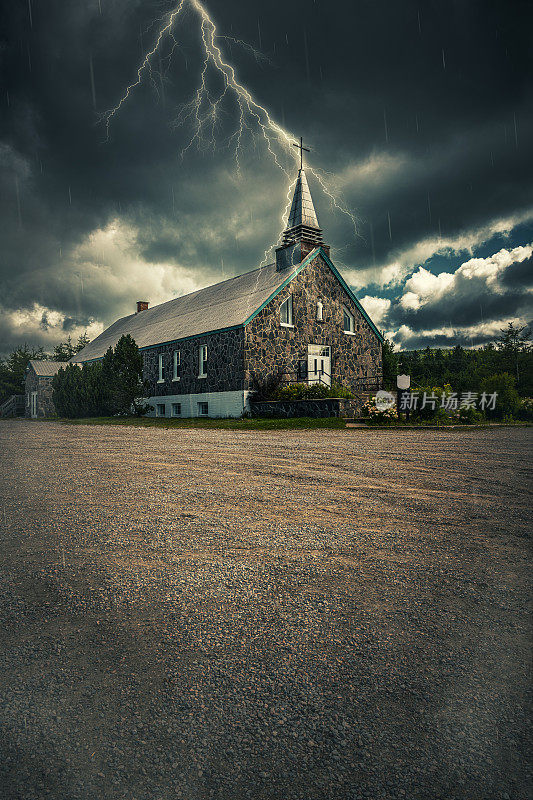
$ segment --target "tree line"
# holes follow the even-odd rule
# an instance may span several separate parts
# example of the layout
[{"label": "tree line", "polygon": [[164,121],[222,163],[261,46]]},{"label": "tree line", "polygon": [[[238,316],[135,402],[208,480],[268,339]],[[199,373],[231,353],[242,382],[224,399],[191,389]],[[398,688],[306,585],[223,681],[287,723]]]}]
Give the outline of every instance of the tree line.
[{"label": "tree line", "polygon": [[410,375],[412,388],[451,385],[456,392],[491,390],[497,392],[499,385],[507,389],[511,386],[519,397],[533,397],[533,349],[531,341],[531,330],[524,326],[516,327],[511,322],[495,342],[476,349],[465,349],[460,344],[452,348],[427,348],[420,350],[396,351],[393,344],[387,339],[383,348],[383,367],[385,389],[396,389],[396,376],[402,373]]}]

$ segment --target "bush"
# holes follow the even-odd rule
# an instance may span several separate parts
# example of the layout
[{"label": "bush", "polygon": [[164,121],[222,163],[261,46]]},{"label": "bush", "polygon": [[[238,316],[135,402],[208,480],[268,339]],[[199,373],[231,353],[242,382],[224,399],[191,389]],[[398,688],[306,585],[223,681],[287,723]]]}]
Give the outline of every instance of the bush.
[{"label": "bush", "polygon": [[253,372],[250,376],[250,387],[253,392],[253,400],[262,401],[271,400],[272,398],[280,388],[283,378],[283,374],[278,371],[269,374],[265,376],[261,376]]},{"label": "bush", "polygon": [[516,413],[516,418],[523,421],[533,421],[533,398],[523,398],[521,400]]},{"label": "bush", "polygon": [[484,413],[478,409],[470,407],[466,408],[460,408],[451,415],[451,420],[460,424],[477,424],[485,422],[486,418]]},{"label": "bush", "polygon": [[390,408],[382,410],[378,409],[375,404],[375,397],[373,397],[363,405],[362,412],[368,424],[377,425],[393,425],[398,423],[399,419],[397,411],[394,406]]},{"label": "bush", "polygon": [[344,398],[349,399],[353,397],[352,393],[345,387],[340,384],[333,384],[331,387],[321,383],[314,383],[310,384],[304,383],[293,383],[285,387],[278,389],[270,399],[281,400],[297,400],[310,399],[333,398]]},{"label": "bush", "polygon": [[497,419],[510,418],[514,417],[518,414],[520,406],[520,399],[517,391],[515,387],[515,380],[513,376],[508,373],[501,373],[482,380],[481,387],[481,391],[489,395],[496,393],[497,397],[494,409],[486,409],[487,416]]}]

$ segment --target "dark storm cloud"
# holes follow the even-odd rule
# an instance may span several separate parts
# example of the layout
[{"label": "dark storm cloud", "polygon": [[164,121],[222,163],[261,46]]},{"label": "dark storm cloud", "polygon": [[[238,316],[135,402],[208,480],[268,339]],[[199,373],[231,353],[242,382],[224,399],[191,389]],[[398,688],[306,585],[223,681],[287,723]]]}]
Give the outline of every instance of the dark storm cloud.
[{"label": "dark storm cloud", "polygon": [[397,329],[405,325],[409,332],[405,331],[401,338],[410,340],[411,347],[434,336],[442,343],[443,339],[454,337],[460,343],[469,344],[489,341],[499,328],[499,321],[521,318],[530,321],[533,311],[531,284],[532,247],[528,246],[502,250],[490,257],[471,259],[463,264],[453,273],[442,273],[435,275],[422,268],[413,274],[405,284],[402,297],[388,307],[384,323],[388,328]]},{"label": "dark storm cloud", "polygon": [[[17,310],[28,310],[36,320],[48,310],[62,314],[61,326],[74,330],[95,320],[106,324],[130,309],[135,293],[145,287],[154,301],[256,266],[279,233],[286,192],[286,178],[273,165],[260,141],[244,137],[240,180],[231,150],[222,145],[233,130],[236,109],[228,105],[216,133],[216,148],[199,151],[193,146],[180,158],[192,130],[169,125],[179,107],[194,92],[200,67],[198,21],[190,11],[176,31],[179,44],[164,81],[137,88],[111,125],[109,142],[96,114],[115,105],[135,76],[142,49],[152,45],[158,27],[149,25],[172,5],[154,0],[49,0],[32,0],[32,26],[26,4],[4,4],[2,13],[3,119],[0,140],[2,216],[1,304],[8,315],[2,324],[3,351],[19,338]],[[234,42],[219,40],[225,54],[237,65],[239,78],[280,123],[310,141],[312,163],[330,172],[361,220],[362,238],[355,238],[348,219],[334,210],[311,177],[310,183],[326,240],[342,250],[342,262],[355,269],[385,264],[429,235],[453,236],[502,216],[521,215],[529,204],[533,164],[526,151],[533,134],[526,3],[484,2],[328,2],[324,0],[259,3],[205,0],[222,33],[260,47],[273,63],[257,60]],[[523,266],[517,267],[504,298],[483,297],[488,308],[522,303],[516,282]],[[475,311],[465,298],[464,314]]]},{"label": "dark storm cloud", "polygon": [[502,277],[502,283],[507,287],[531,287],[533,284],[533,258],[530,257],[522,261],[512,264],[505,272]]}]

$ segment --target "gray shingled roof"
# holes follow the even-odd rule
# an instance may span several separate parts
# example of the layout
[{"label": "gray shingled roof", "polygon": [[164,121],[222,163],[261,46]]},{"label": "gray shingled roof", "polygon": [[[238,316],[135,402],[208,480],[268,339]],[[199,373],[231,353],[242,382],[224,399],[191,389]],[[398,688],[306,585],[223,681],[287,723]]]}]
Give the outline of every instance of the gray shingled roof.
[{"label": "gray shingled roof", "polygon": [[122,335],[130,334],[140,348],[189,337],[221,329],[244,324],[248,317],[264,303],[270,296],[288,277],[287,270],[283,273],[277,272],[275,264],[266,266],[153,307],[145,311],[119,319],[70,360],[74,363],[101,358],[110,347],[114,347]]},{"label": "gray shingled roof", "polygon": [[67,367],[67,362],[59,362],[47,360],[30,360],[29,363],[33,368],[37,376],[44,377],[50,377],[56,375],[59,369]]},{"label": "gray shingled roof", "polygon": [[300,225],[305,225],[310,227],[319,228],[318,220],[304,170],[300,169],[294,193],[287,225],[287,230]]}]

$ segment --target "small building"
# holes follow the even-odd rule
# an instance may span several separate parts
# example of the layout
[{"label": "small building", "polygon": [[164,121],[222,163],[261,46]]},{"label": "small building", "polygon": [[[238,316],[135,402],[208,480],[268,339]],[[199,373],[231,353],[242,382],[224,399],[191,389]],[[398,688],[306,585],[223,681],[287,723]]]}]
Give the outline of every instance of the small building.
[{"label": "small building", "polygon": [[147,398],[152,415],[164,417],[238,417],[248,408],[248,399],[257,384],[279,376],[285,383],[298,382],[340,384],[355,390],[380,388],[382,377],[382,336],[331,260],[329,247],[323,241],[305,173],[302,167],[298,175],[287,226],[273,263],[151,308],[146,301],[138,301],[136,312],[117,321],[73,357],[70,362],[81,364],[101,359],[109,347],[114,347],[122,335],[131,334],[144,357],[144,379],[148,387]]},{"label": "small building", "polygon": [[47,360],[30,360],[26,369],[25,386],[25,417],[40,418],[51,416],[56,413],[52,399],[52,380],[59,370],[66,367],[66,363]]}]

